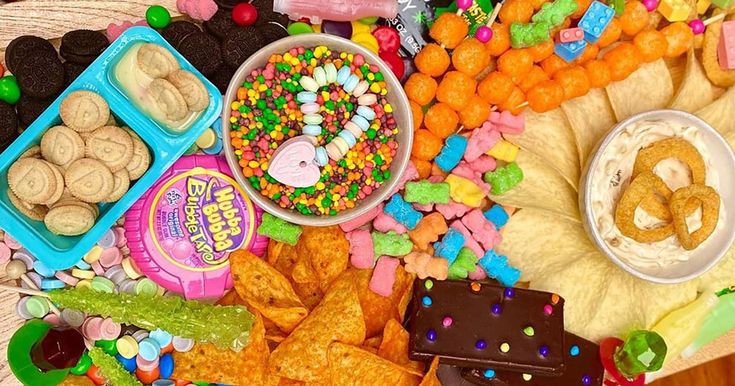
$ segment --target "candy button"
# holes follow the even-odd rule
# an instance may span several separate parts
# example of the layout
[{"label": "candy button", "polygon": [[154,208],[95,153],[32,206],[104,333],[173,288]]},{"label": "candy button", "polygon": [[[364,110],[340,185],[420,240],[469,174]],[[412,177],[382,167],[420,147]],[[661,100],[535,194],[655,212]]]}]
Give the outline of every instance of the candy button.
[{"label": "candy button", "polygon": [[135,286],[135,294],[138,295],[148,296],[152,297],[156,295],[158,291],[158,286],[151,280],[147,278],[142,278],[144,279],[139,280]]},{"label": "candy button", "polygon": [[164,347],[168,345],[172,342],[173,336],[169,333],[160,329],[157,329],[150,332],[149,335],[150,338],[155,340],[159,345],[160,347]]},{"label": "candy button", "polygon": [[74,277],[70,275],[64,271],[58,271],[55,273],[55,277],[60,280],[64,283],[71,286],[75,286],[78,283],[79,279]]},{"label": "candy button", "polygon": [[9,248],[13,250],[17,250],[22,248],[22,245],[18,242],[11,236],[7,233],[5,233],[3,241]]},{"label": "candy button", "polygon": [[327,84],[326,73],[323,67],[315,67],[313,71],[313,79],[315,80],[319,87],[323,87]]},{"label": "candy button", "polygon": [[500,351],[504,353],[506,353],[510,351],[510,347],[509,343],[505,342],[500,345]]},{"label": "candy button", "polygon": [[573,357],[575,357],[579,355],[580,354],[580,350],[579,346],[575,345],[572,345],[570,349],[570,355]]},{"label": "candy button", "polygon": [[110,229],[105,232],[105,233],[100,239],[97,243],[101,248],[105,249],[110,248],[116,245],[117,241],[117,236],[114,230]]},{"label": "candy button", "polygon": [[522,376],[523,380],[528,382],[529,381],[532,379],[532,375],[531,374],[527,374],[526,373],[522,374]]},{"label": "candy button", "polygon": [[48,268],[42,261],[38,260],[33,263],[33,269],[39,274],[44,277],[54,277],[55,271],[55,270]]},{"label": "candy button", "polygon": [[299,83],[305,90],[313,92],[317,92],[319,88],[319,86],[317,82],[312,77],[308,76],[303,76],[299,79]]},{"label": "candy button", "polygon": [[75,328],[80,327],[83,323],[86,317],[84,313],[80,311],[66,308],[62,310],[60,315],[63,322],[70,326]]},{"label": "candy button", "polygon": [[104,275],[105,271],[105,270],[100,263],[98,259],[97,261],[96,261],[92,263],[91,264],[92,269],[96,275]]},{"label": "candy button", "polygon": [[92,317],[85,320],[81,327],[81,331],[83,335],[87,338],[92,341],[96,341],[101,339],[101,326],[103,319],[99,317]]},{"label": "candy button", "polygon": [[30,298],[31,297],[24,297],[20,299],[20,300],[16,305],[16,312],[22,319],[29,320],[34,318],[34,316],[29,313],[26,304]]},{"label": "candy button", "polygon": [[486,348],[487,348],[487,343],[485,340],[481,339],[477,340],[475,345],[477,349],[482,350]]},{"label": "candy button", "polygon": [[74,266],[82,270],[89,270],[91,269],[91,265],[87,263],[83,260],[81,260]]},{"label": "candy button", "polygon": [[113,282],[105,277],[101,276],[97,276],[92,279],[91,283],[92,289],[99,292],[108,293],[114,293],[115,286]]},{"label": "candy button", "polygon": [[171,354],[166,354],[160,357],[159,363],[159,367],[161,378],[170,378],[173,372],[174,368],[174,362],[173,358]]},{"label": "candy button", "polygon": [[427,332],[427,336],[426,334],[428,340],[434,342],[432,341],[436,341],[437,337],[437,334],[435,330],[431,329]]},{"label": "candy button", "polygon": [[49,305],[47,300],[39,296],[31,296],[25,304],[25,306],[29,314],[36,318],[41,318],[48,314],[49,310]]},{"label": "candy button", "polygon": [[[149,337],[145,338],[139,342],[139,352],[138,356],[142,359],[148,361],[152,361],[157,360],[161,350],[161,348],[157,341]],[[141,368],[140,363],[138,363],[138,367]]]},{"label": "candy button", "polygon": [[6,263],[10,260],[11,256],[11,251],[9,247],[3,242],[0,242],[0,264],[4,264]]},{"label": "candy button", "polygon": [[305,125],[302,130],[302,133],[306,135],[315,136],[321,135],[322,130],[321,126],[315,125]]},{"label": "candy button", "polygon": [[131,335],[138,343],[149,336],[149,334],[147,331],[143,330],[137,330]]},{"label": "candy button", "polygon": [[125,257],[122,262],[121,265],[127,276],[132,279],[137,279],[141,277],[142,275],[130,257]]},{"label": "candy button", "polygon": [[550,351],[548,346],[544,345],[542,345],[539,349],[539,353],[542,357],[546,357],[548,356]]},{"label": "candy button", "polygon": [[215,132],[211,128],[207,128],[204,132],[196,141],[196,145],[201,148],[208,148],[214,145],[216,141],[216,136]]},{"label": "candy button", "polygon": [[491,379],[495,377],[495,371],[491,369],[487,369],[483,372],[483,376],[486,378]]},{"label": "candy button", "polygon": [[118,265],[122,262],[122,255],[119,249],[114,246],[104,250],[101,255],[99,261],[103,268],[109,268]]},{"label": "candy button", "polygon": [[33,267],[35,259],[29,254],[24,251],[17,251],[13,254],[12,258],[13,260],[17,260],[21,261],[25,264],[27,269],[29,270],[33,269]]},{"label": "candy button", "polygon": [[432,289],[433,287],[433,281],[431,280],[426,280],[424,284],[425,288],[428,290]]},{"label": "candy button", "polygon": [[129,335],[125,335],[116,341],[116,347],[119,354],[121,357],[128,359],[134,358],[138,352],[138,342],[133,337]]},{"label": "candy button", "polygon": [[331,83],[335,83],[337,80],[337,71],[336,66],[332,63],[331,62],[324,65],[324,68],[327,82],[331,84]]},{"label": "candy button", "polygon": [[292,36],[295,35],[303,34],[308,33],[312,33],[314,32],[311,26],[308,24],[301,22],[296,22],[290,24],[287,29],[288,34]]},{"label": "candy button", "polygon": [[350,70],[349,66],[344,66],[338,71],[337,76],[337,80],[336,80],[338,84],[343,86],[347,81],[351,74],[351,70]]},{"label": "candy button", "polygon": [[[155,381],[150,385],[155,386],[174,386],[177,384],[173,381],[168,379],[160,379]],[[161,376],[164,376],[163,370],[161,368],[160,373],[161,371]]]},{"label": "candy button", "polygon": [[356,145],[357,140],[355,136],[348,130],[343,130],[339,132],[338,137],[342,138],[346,143],[349,148],[351,148]]},{"label": "candy button", "polygon": [[303,104],[306,103],[311,103],[316,102],[317,98],[317,96],[314,92],[302,91],[297,94],[296,99],[299,102]]},{"label": "candy button", "polygon": [[80,288],[92,289],[92,283],[90,279],[82,279],[84,280],[80,280],[75,286],[75,288]]},{"label": "candy button", "polygon": [[98,245],[96,245],[92,247],[92,248],[83,258],[84,261],[90,264],[91,264],[98,260],[103,250],[103,248]]},{"label": "candy button", "polygon": [[105,318],[101,323],[100,327],[101,333],[101,338],[105,340],[114,340],[118,338],[121,334],[122,328],[120,324],[115,322],[110,318]]},{"label": "candy button", "polygon": [[66,285],[63,281],[56,279],[43,279],[41,282],[40,288],[43,290],[51,290],[64,288]]},{"label": "candy button", "polygon": [[376,115],[375,111],[371,108],[367,106],[360,105],[356,110],[357,114],[363,117],[369,121],[375,120],[376,116]]},{"label": "candy button", "polygon": [[179,352],[186,352],[190,351],[193,347],[194,346],[194,342],[192,339],[179,337],[174,337],[172,341],[173,346],[176,351]]},{"label": "candy button", "polygon": [[78,269],[74,268],[76,269],[72,269],[72,276],[79,279],[92,279],[96,276],[94,272],[85,270]]},{"label": "candy button", "polygon": [[114,357],[121,362],[121,363],[127,372],[133,372],[137,369],[137,365],[135,356],[134,356],[130,358],[126,358],[119,353]]}]

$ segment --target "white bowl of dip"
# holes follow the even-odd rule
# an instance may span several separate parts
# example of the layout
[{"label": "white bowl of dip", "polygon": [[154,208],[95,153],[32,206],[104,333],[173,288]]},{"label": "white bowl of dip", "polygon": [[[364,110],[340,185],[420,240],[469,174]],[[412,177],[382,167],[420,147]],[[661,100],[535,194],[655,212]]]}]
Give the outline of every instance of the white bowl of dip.
[{"label": "white bowl of dip", "polygon": [[[704,121],[689,113],[676,110],[653,110],[632,116],[620,122],[601,140],[585,168],[580,186],[579,206],[583,217],[583,224],[590,238],[602,252],[616,264],[632,275],[657,283],[672,284],[691,280],[703,274],[715,265],[729,249],[735,240],[735,208],[727,205],[735,200],[735,178],[730,177],[735,168],[735,156],[731,147],[717,131]],[[720,195],[720,207],[719,220],[715,231],[697,248],[687,251],[680,245],[676,236],[654,243],[640,243],[621,234],[614,221],[614,212],[619,199],[629,184],[633,165],[639,150],[652,143],[671,137],[681,137],[694,145],[702,155],[706,166],[706,185],[713,187]],[[661,161],[653,171],[662,178],[673,191],[692,182],[688,167],[678,160],[671,158]],[[654,226],[656,219],[637,207],[635,216],[638,227]],[[691,232],[696,230],[701,219],[701,209],[687,219]]]}]

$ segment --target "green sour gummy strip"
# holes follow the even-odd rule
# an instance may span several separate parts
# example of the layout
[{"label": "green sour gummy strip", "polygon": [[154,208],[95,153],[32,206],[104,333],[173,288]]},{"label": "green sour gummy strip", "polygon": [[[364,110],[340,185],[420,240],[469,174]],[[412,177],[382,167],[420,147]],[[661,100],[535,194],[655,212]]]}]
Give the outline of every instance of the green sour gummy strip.
[{"label": "green sour gummy strip", "polygon": [[95,347],[88,352],[94,364],[98,367],[101,374],[109,383],[112,386],[143,386],[136,377],[126,371],[118,360],[107,354],[101,349],[101,348]]}]

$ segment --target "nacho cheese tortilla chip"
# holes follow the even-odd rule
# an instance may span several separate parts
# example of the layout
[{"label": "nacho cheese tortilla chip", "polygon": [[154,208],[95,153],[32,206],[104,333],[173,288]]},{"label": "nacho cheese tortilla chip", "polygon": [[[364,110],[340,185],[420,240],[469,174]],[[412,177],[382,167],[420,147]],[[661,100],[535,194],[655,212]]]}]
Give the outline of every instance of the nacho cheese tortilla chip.
[{"label": "nacho cheese tortilla chip", "polygon": [[329,373],[332,385],[371,386],[406,386],[419,385],[421,378],[405,368],[360,348],[342,343],[336,342],[330,345],[328,354],[329,366]]}]

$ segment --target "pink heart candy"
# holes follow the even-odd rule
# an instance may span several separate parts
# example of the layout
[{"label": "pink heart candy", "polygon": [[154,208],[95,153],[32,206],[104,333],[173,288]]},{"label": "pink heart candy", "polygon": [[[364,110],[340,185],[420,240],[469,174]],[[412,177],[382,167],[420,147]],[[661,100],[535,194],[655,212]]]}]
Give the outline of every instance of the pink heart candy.
[{"label": "pink heart candy", "polygon": [[304,136],[299,136],[283,142],[274,153],[267,172],[276,180],[286,185],[298,188],[312,186],[316,184],[319,180],[321,172],[319,166],[314,162],[315,153],[315,149],[310,140]]}]

